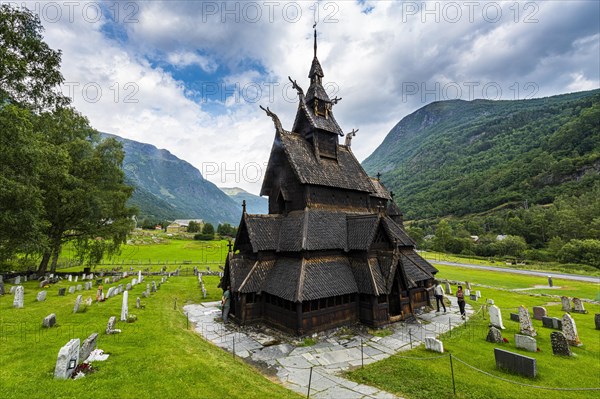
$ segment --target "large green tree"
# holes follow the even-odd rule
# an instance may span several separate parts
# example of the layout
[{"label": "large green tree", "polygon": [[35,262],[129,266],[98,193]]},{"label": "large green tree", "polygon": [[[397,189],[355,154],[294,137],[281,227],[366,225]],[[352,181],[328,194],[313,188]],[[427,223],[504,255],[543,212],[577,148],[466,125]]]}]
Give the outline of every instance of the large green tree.
[{"label": "large green tree", "polygon": [[100,141],[98,133],[93,130],[86,119],[71,108],[60,108],[52,112],[43,113],[37,121],[39,130],[44,136],[45,141],[52,150],[55,166],[43,171],[40,186],[44,193],[43,203],[47,225],[44,230],[49,243],[43,254],[38,270],[41,274],[46,271],[49,263],[53,271],[62,246],[65,242],[74,241],[80,260],[92,263],[99,261],[105,253],[112,254],[126,241],[127,234],[133,227],[133,209],[127,207],[126,203],[133,190],[124,183],[124,174],[121,167],[124,155],[121,144],[114,139],[107,139]]},{"label": "large green tree", "polygon": [[43,30],[39,17],[28,9],[16,7],[8,4],[1,4],[0,9],[0,104],[8,99],[12,102],[38,110],[52,108],[58,105],[66,105],[69,101],[60,91],[59,85],[63,82],[63,77],[60,72],[61,52],[51,49],[43,40],[42,34]]}]

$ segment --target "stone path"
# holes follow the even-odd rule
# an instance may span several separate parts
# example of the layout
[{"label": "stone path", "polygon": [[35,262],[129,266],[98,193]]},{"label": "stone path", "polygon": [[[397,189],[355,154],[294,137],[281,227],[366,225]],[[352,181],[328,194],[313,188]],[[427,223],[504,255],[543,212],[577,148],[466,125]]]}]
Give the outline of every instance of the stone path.
[{"label": "stone path", "polygon": [[[384,337],[379,337],[368,334],[362,336],[333,336],[325,339],[312,346],[295,346],[290,343],[277,343],[274,338],[266,334],[249,329],[240,329],[232,325],[225,326],[219,321],[214,320],[220,316],[219,302],[186,305],[183,309],[191,322],[195,324],[195,331],[214,344],[248,361],[257,363],[276,375],[284,386],[302,395],[307,395],[311,371],[310,398],[372,398],[377,399],[398,398],[392,394],[371,386],[359,384],[339,376],[340,372],[384,359],[400,351],[408,350],[423,343],[425,337],[435,337],[465,322],[459,316],[456,298],[450,297],[452,304],[451,311],[445,313],[431,312],[418,315],[417,320],[410,322],[400,322],[390,325],[391,335]],[[473,309],[467,303],[467,316],[473,314]],[[363,347],[361,356],[361,343]]]}]

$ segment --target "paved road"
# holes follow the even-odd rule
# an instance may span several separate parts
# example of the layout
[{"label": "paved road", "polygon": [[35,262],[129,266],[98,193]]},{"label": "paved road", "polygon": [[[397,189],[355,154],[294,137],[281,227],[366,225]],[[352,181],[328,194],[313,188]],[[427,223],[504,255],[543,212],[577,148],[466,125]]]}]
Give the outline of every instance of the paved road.
[{"label": "paved road", "polygon": [[487,266],[453,262],[432,260],[434,259],[428,259],[431,263],[450,266],[454,266],[475,269],[495,271],[516,274],[529,275],[545,277],[550,275],[555,279],[559,278],[563,279],[596,283],[600,283],[600,277],[560,273],[552,272],[553,271],[544,272],[529,270],[505,268],[499,267]]}]

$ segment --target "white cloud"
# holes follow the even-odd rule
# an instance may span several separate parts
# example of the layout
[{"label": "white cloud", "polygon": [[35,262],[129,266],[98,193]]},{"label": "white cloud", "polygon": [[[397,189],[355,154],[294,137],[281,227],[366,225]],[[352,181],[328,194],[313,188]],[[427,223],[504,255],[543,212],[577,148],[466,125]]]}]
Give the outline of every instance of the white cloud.
[{"label": "white cloud", "polygon": [[[137,2],[136,22],[118,25],[120,36],[106,35],[111,21],[90,22],[81,18],[53,23],[42,20],[46,28],[45,36],[50,45],[63,51],[63,73],[67,82],[74,84],[74,105],[86,115],[97,129],[165,148],[199,168],[208,179],[221,186],[240,186],[257,194],[261,181],[244,176],[252,165],[263,165],[267,160],[274,134],[272,122],[257,106],[267,106],[279,116],[285,128],[291,129],[297,107],[293,90],[285,91],[289,75],[306,90],[312,53],[313,2],[252,3],[260,7],[261,17],[257,19],[249,2],[228,3],[228,14],[220,2],[178,1]],[[482,97],[482,86],[493,81],[503,88],[502,99],[511,99],[516,93],[509,88],[517,82],[522,96],[524,84],[534,82],[537,86],[537,97],[598,87],[599,73],[597,3],[583,1],[519,2],[519,16],[515,16],[512,2],[502,3],[502,18],[492,22],[489,15],[482,13],[486,3],[478,3],[471,14],[462,2],[460,18],[453,21],[445,2],[430,2],[427,6],[432,13],[424,13],[423,2],[319,2],[319,39],[318,54],[325,73],[325,80],[338,90],[333,94],[344,99],[333,110],[344,131],[360,128],[352,149],[359,159],[367,157],[401,118],[431,101],[447,99],[449,84],[463,88],[462,98],[469,99],[468,84],[475,83],[474,97]],[[237,91],[237,97],[210,99],[205,102],[195,102],[190,95],[205,83],[224,85],[227,92]],[[214,81],[180,82],[163,69],[165,62],[178,69],[197,65],[200,76],[214,76]],[[103,94],[95,103],[90,100],[98,86]],[[525,16],[538,20],[534,23],[525,23]],[[302,16],[296,21],[294,14],[299,8]],[[224,77],[215,73],[222,70],[228,71]],[[369,7],[375,7],[367,14],[362,12]]]}]

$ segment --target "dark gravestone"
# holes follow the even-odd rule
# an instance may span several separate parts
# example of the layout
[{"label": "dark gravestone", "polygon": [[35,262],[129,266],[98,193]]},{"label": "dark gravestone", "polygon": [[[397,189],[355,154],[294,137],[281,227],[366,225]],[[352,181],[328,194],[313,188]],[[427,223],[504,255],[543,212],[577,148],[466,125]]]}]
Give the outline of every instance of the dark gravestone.
[{"label": "dark gravestone", "polygon": [[475,301],[477,301],[477,295],[475,294],[470,294],[470,300]]},{"label": "dark gravestone", "polygon": [[497,368],[504,369],[517,374],[532,378],[535,378],[537,373],[536,359],[497,348],[495,348],[494,351]]},{"label": "dark gravestone", "polygon": [[98,336],[98,333],[94,333],[84,340],[81,346],[80,353],[80,359],[82,362],[86,360],[90,355],[93,350],[96,349]]},{"label": "dark gravestone", "polygon": [[510,320],[518,322],[520,321],[519,318],[519,314],[511,313],[510,314]]},{"label": "dark gravestone", "polygon": [[562,322],[560,319],[553,317],[542,317],[542,322],[544,327],[554,329],[562,330]]},{"label": "dark gravestone", "polygon": [[58,295],[61,296],[65,296],[66,292],[66,288],[59,288]]},{"label": "dark gravestone", "polygon": [[595,328],[599,330],[600,330],[600,313],[596,313],[598,314],[595,314],[595,319],[594,317],[595,323]]},{"label": "dark gravestone", "polygon": [[542,317],[546,317],[547,313],[546,309],[543,307],[538,306],[534,306],[533,309],[533,318],[537,320],[542,320]]},{"label": "dark gravestone", "polygon": [[488,342],[495,343],[502,343],[503,341],[502,335],[500,330],[495,327],[491,326],[493,327],[490,327],[489,331],[486,337],[486,341]]},{"label": "dark gravestone", "polygon": [[104,279],[97,279],[96,281],[96,285],[98,286],[102,284],[103,280]]},{"label": "dark gravestone", "polygon": [[572,355],[569,346],[568,342],[564,333],[559,331],[555,331],[550,334],[551,343],[554,356],[555,355],[570,356]]}]

